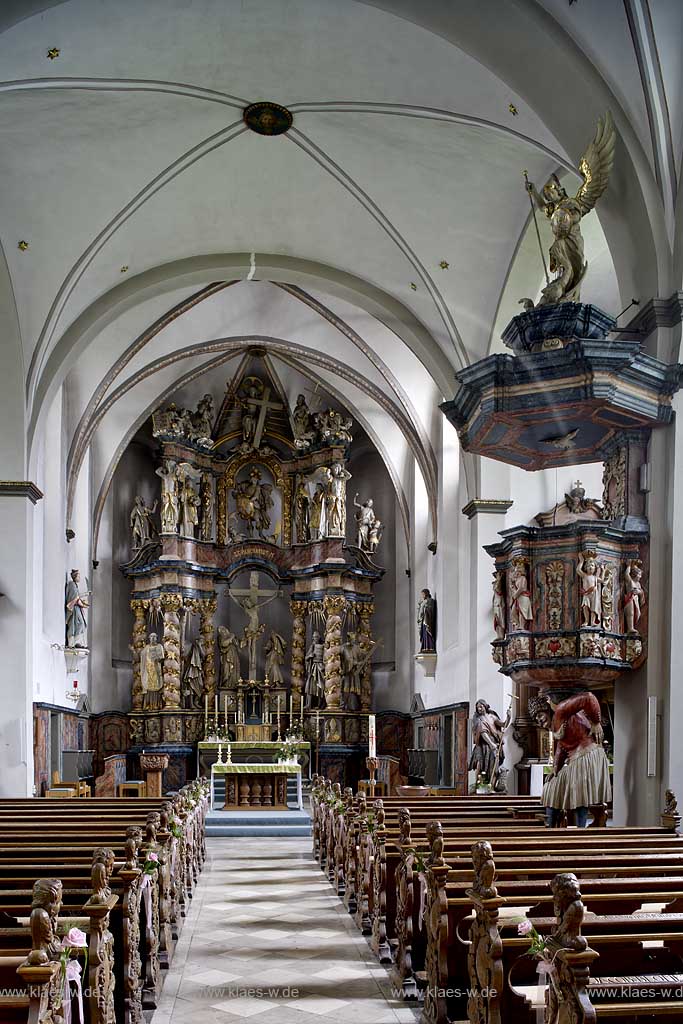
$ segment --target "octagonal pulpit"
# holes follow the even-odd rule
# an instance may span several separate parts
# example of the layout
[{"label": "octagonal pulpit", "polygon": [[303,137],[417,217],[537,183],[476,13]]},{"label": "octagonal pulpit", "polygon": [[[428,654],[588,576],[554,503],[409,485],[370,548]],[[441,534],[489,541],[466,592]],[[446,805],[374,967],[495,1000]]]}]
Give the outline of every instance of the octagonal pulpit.
[{"label": "octagonal pulpit", "polygon": [[146,783],[146,794],[148,798],[162,797],[163,793],[163,772],[168,767],[169,761],[169,755],[165,753],[146,753],[144,752],[139,755],[141,769],[144,774]]}]

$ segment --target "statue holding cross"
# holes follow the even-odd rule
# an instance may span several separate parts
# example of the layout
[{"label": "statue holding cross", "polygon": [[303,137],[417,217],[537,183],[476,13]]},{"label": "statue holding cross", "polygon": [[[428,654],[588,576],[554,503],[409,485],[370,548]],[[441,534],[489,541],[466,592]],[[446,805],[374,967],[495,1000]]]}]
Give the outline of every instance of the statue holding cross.
[{"label": "statue holding cross", "polygon": [[249,376],[244,378],[242,385],[241,394],[237,399],[237,403],[242,409],[242,424],[243,446],[246,450],[259,450],[265,427],[267,414],[271,410],[281,410],[284,406],[279,402],[270,400],[271,394],[271,388],[256,377]]},{"label": "statue holding cross", "polygon": [[265,624],[259,622],[259,610],[282,594],[280,590],[259,589],[258,579],[260,574],[254,570],[250,574],[250,583],[248,588],[229,588],[229,595],[247,615],[248,622],[244,629],[239,647],[248,649],[249,657],[249,680],[256,680],[257,662],[257,645],[265,630]]}]

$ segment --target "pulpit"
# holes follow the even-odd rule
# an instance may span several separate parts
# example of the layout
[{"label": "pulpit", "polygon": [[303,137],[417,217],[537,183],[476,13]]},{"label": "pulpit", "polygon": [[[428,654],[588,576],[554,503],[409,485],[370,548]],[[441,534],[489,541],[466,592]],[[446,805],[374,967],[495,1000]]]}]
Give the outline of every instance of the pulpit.
[{"label": "pulpit", "polygon": [[146,795],[149,799],[163,796],[163,786],[162,784],[163,772],[168,766],[169,762],[169,755],[164,753],[147,753],[143,752],[140,756],[140,765],[145,777],[146,785]]}]

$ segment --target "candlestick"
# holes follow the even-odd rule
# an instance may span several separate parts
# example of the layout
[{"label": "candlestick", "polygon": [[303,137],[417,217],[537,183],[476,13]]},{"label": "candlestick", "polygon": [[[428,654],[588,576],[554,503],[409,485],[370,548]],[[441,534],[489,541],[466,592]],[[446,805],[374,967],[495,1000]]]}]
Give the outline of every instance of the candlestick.
[{"label": "candlestick", "polygon": [[218,703],[219,699],[218,694],[216,694],[215,697],[214,716],[215,724],[218,725],[219,707]]},{"label": "candlestick", "polygon": [[304,710],[304,698],[302,694],[300,701],[300,721],[302,730],[303,730]]},{"label": "candlestick", "polygon": [[228,697],[227,692],[224,696],[224,724],[227,733],[228,723]]},{"label": "candlestick", "polygon": [[205,739],[208,735],[208,694],[205,694],[204,709],[204,733]]}]

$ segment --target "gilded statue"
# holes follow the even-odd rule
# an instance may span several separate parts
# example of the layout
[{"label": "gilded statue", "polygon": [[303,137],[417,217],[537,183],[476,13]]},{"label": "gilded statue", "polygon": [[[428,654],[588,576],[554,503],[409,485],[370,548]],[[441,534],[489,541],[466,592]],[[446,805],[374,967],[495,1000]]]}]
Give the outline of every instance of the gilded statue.
[{"label": "gilded statue", "polygon": [[156,527],[151,518],[156,511],[158,503],[156,499],[151,507],[147,507],[142,496],[138,494],[134,500],[134,504],[130,514],[130,525],[132,533],[134,551],[142,548],[157,532]]},{"label": "gilded statue", "polygon": [[527,181],[526,186],[533,201],[549,218],[554,239],[550,249],[550,272],[556,275],[543,288],[539,306],[565,302],[579,302],[580,290],[587,268],[587,263],[584,259],[584,242],[580,227],[581,219],[592,210],[607,187],[614,158],[616,131],[609,111],[599,120],[594,138],[578,164],[583,183],[574,197],[569,196],[555,173],[551,176],[540,194],[532,182]]}]

